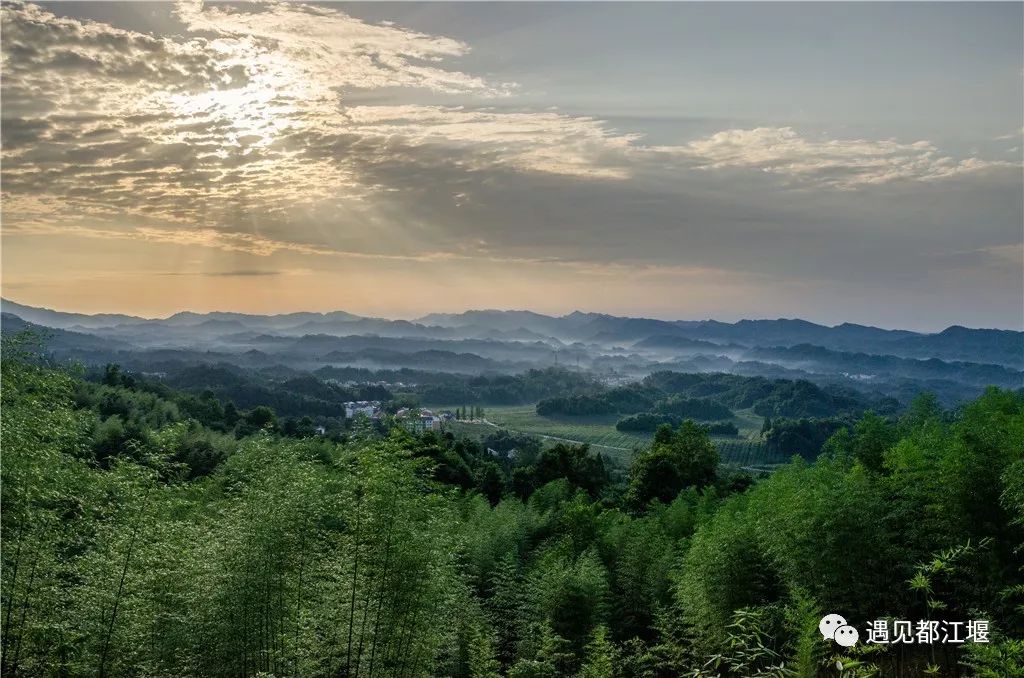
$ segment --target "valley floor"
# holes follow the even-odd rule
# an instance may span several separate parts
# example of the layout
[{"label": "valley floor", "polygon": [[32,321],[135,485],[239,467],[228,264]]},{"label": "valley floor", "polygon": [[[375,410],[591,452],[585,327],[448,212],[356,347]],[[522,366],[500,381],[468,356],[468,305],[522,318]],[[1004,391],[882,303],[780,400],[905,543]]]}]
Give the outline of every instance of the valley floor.
[{"label": "valley floor", "polygon": [[[626,467],[636,450],[648,447],[653,434],[618,431],[615,427],[617,416],[563,417],[550,417],[537,414],[535,405],[508,406],[487,407],[484,420],[454,422],[449,426],[458,435],[465,435],[475,438],[482,438],[497,428],[536,436],[552,443],[565,442],[590,445],[594,450]],[[739,434],[734,436],[712,436],[723,464],[733,465],[753,470],[767,470],[788,461],[786,456],[769,452],[761,437],[763,418],[748,410],[740,410],[731,421],[739,428]],[[446,406],[430,406],[441,410]]]}]

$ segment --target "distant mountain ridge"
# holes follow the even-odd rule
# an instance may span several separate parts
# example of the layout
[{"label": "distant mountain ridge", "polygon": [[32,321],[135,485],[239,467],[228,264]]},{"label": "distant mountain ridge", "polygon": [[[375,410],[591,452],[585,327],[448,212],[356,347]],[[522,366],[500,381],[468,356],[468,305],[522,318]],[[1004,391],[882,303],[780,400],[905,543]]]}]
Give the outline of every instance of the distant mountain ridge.
[{"label": "distant mountain ridge", "polygon": [[266,315],[216,311],[204,313],[185,311],[179,312],[165,318],[146,318],[123,314],[89,314],[59,311],[46,308],[28,306],[6,299],[0,299],[1,312],[17,316],[29,322],[62,329],[71,329],[75,327],[90,329],[109,328],[125,325],[150,324],[168,326],[194,326],[213,321],[220,322],[254,323],[259,325],[289,327],[311,322],[325,322],[341,320],[355,321],[368,319],[343,311],[321,312],[298,312]]},{"label": "distant mountain ridge", "polygon": [[23,305],[6,299],[0,299],[0,312],[16,316],[28,322],[60,329],[69,329],[75,326],[92,329],[123,324],[148,322],[145,318],[121,314],[89,314],[71,313]]},{"label": "distant mountain ridge", "polygon": [[1024,389],[1024,332],[955,326],[930,334],[845,323],[830,327],[799,319],[743,320],[736,322],[648,319],[579,312],[554,317],[530,311],[475,310],[457,314],[433,313],[411,321],[364,317],[345,312],[260,315],[229,312],[180,312],[166,318],[148,319],[120,314],[91,315],[42,309],[3,300],[0,328],[5,336],[29,329],[44,336],[45,353],[51,360],[98,366],[112,362],[142,373],[171,374],[186,368],[231,364],[241,369],[276,369],[299,375],[323,369],[351,368],[508,377],[531,369],[552,367],[587,373],[610,383],[624,383],[665,369],[683,373],[720,373],[776,379],[799,380],[856,390],[872,398],[889,397],[907,403],[923,390],[931,391],[948,407],[978,395],[987,385]]},{"label": "distant mountain ridge", "polygon": [[27,321],[16,315],[4,311],[0,316],[0,326],[5,334],[14,334],[24,332],[35,332],[44,336],[47,344],[51,349],[64,350],[102,350],[106,351],[130,348],[127,343],[114,339],[101,338],[91,334],[57,328]]},{"label": "distant mountain ridge", "polygon": [[674,353],[683,355],[724,353],[751,348],[818,346],[834,351],[992,364],[1024,368],[1024,331],[954,327],[933,334],[845,323],[831,327],[800,319],[747,319],[732,323],[710,320],[668,320],[615,316],[608,314],[576,311],[560,317],[523,310],[471,310],[460,313],[431,313],[411,321],[364,317],[342,311],[323,313],[305,312],[265,315],[225,312],[196,313],[187,310],[162,319],[149,319],[123,314],[80,314],[33,307],[2,299],[2,311],[38,325],[92,334],[150,347],[191,344],[198,346],[248,340],[254,332],[272,337],[300,337],[312,335],[351,336],[449,340],[483,339],[497,342],[546,343],[552,351],[564,351],[569,343],[609,350]]}]

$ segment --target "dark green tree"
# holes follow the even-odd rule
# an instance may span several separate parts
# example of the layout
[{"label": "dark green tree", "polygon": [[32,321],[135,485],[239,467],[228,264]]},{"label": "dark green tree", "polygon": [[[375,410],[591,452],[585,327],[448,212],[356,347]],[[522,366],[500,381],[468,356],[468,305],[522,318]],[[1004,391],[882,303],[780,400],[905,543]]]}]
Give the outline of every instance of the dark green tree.
[{"label": "dark green tree", "polygon": [[714,481],[718,460],[718,453],[710,439],[707,430],[687,419],[674,431],[668,426],[662,426],[657,430],[650,450],[638,454],[634,459],[630,473],[629,501],[634,507],[643,508],[653,499],[666,503],[672,501],[680,491],[688,487],[702,488]]}]

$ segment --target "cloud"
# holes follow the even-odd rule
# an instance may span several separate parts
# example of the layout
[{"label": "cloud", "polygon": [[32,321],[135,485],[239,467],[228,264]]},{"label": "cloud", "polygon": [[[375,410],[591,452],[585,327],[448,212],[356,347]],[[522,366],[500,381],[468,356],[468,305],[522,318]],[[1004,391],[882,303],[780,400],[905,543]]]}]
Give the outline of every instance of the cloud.
[{"label": "cloud", "polygon": [[603,147],[624,144],[595,120],[545,113],[506,114],[439,107],[344,107],[345,88],[409,87],[493,97],[508,90],[439,64],[443,59],[463,55],[469,48],[458,41],[359,21],[336,10],[289,3],[234,7],[181,3],[178,14],[199,36],[187,39],[156,38],[98,23],[60,17],[31,4],[4,4],[4,187],[8,215],[47,212],[38,208],[46,202],[51,220],[136,218],[230,230],[255,221],[281,225],[293,222],[297,213],[341,201],[351,205],[374,193],[394,188],[364,177],[382,162],[402,154],[415,166],[455,162],[469,170],[492,166],[589,176],[623,176],[623,170],[598,163]]},{"label": "cloud", "polygon": [[1024,243],[1011,243],[930,253],[928,256],[938,265],[966,274],[999,276],[1005,274],[1011,274],[1016,280],[1015,288],[1021,287],[1021,276],[1024,272]]},{"label": "cloud", "polygon": [[177,4],[177,16],[193,31],[206,31],[237,40],[240,53],[246,51],[249,45],[257,45],[275,58],[275,67],[290,70],[290,75],[302,75],[311,87],[324,89],[347,88],[420,87],[447,93],[472,92],[487,95],[506,94],[512,85],[493,86],[483,79],[459,71],[440,68],[434,64],[444,59],[462,56],[469,52],[469,45],[443,36],[432,36],[387,25],[373,25],[354,18],[337,9],[296,3],[265,3],[254,7],[205,3],[201,0],[186,0]]},{"label": "cloud", "polygon": [[468,172],[497,166],[520,170],[592,178],[628,178],[631,174],[626,155],[641,135],[616,133],[604,122],[591,117],[566,115],[551,111],[529,112],[501,112],[485,109],[413,105],[353,106],[341,110],[346,122],[344,137],[386,143],[391,154],[404,151],[425,157],[430,155],[414,151],[435,149],[455,158]]},{"label": "cloud", "polygon": [[1012,163],[975,158],[957,159],[942,155],[930,141],[920,141],[907,143],[893,140],[839,139],[811,139],[800,135],[792,127],[761,127],[752,129],[730,129],[677,147],[660,149],[693,161],[695,167],[705,170],[737,169],[758,171],[791,179],[795,183],[850,189],[901,181],[931,181],[996,170],[1020,167]]},{"label": "cloud", "polygon": [[1002,264],[1009,265],[1018,268],[1024,268],[1024,243],[1013,243],[1001,245],[991,246],[981,250],[990,256],[993,260]]},{"label": "cloud", "polygon": [[238,252],[260,256],[268,256],[282,251],[308,255],[318,255],[333,254],[330,250],[298,243],[275,240],[248,233],[227,232],[213,229],[164,229],[145,226],[140,226],[128,229],[101,228],[59,224],[15,224],[4,227],[8,235],[23,236],[58,235],[103,239],[117,239],[211,248],[232,252]]},{"label": "cloud", "polygon": [[275,270],[245,269],[239,269],[241,270],[223,271],[203,272],[202,275],[220,277],[254,277],[275,276],[282,275],[283,271]]},{"label": "cloud", "polygon": [[[111,229],[79,226],[38,224],[29,226],[16,225],[8,228],[7,237],[59,235],[84,238],[141,241],[183,246],[195,246],[262,257],[291,253],[357,261],[392,262],[402,264],[428,264],[491,265],[529,267],[541,270],[561,270],[601,279],[620,279],[627,276],[636,279],[667,279],[692,283],[714,280],[723,281],[737,274],[726,269],[693,264],[657,263],[642,260],[594,261],[586,258],[566,256],[511,256],[494,251],[485,243],[480,242],[450,251],[423,252],[410,255],[346,251],[276,240],[245,233],[233,233],[207,229],[161,229],[149,227],[137,227],[130,229]],[[196,271],[168,272],[160,275],[197,275],[219,277],[237,277],[310,274],[310,269],[301,268],[273,269],[258,268],[217,271]],[[745,277],[757,278],[757,273],[747,273]]]},{"label": "cloud", "polygon": [[196,271],[171,271],[159,273],[158,275],[167,276],[180,276],[189,277],[193,276],[204,277],[239,277],[243,278],[250,277],[272,277],[284,275],[300,275],[304,274],[301,269],[291,270],[263,269],[236,269],[236,270]]},{"label": "cloud", "polygon": [[4,4],[3,12],[5,89],[12,97],[4,103],[6,118],[25,113],[45,114],[74,109],[90,102],[102,103],[108,112],[122,112],[144,106],[148,102],[119,98],[127,93],[149,97],[159,92],[190,93],[243,86],[248,82],[246,65],[224,59],[224,51],[209,40],[197,37],[182,41],[160,38],[116,28],[106,24],[59,17],[35,5],[13,2]]},{"label": "cloud", "polygon": [[[360,21],[335,8],[291,3],[212,4],[181,2],[175,11],[189,32],[185,37],[154,37],[95,22],[61,17],[31,4],[3,4],[3,178],[5,233],[123,239],[268,256],[285,253],[411,262],[466,260],[569,266],[588,261],[688,259],[690,266],[721,249],[706,225],[773,247],[775,228],[817,228],[816,216],[793,205],[786,189],[826,188],[830,196],[894,185],[923,191],[940,181],[974,180],[1011,168],[1019,185],[1019,165],[975,158],[954,159],[927,141],[810,138],[789,127],[731,129],[671,146],[648,145],[642,136],[595,117],[514,107],[516,86],[469,74],[456,66],[471,46],[451,38]],[[379,101],[406,100],[423,92],[457,99],[462,105],[360,105],[356,90],[380,90]],[[481,236],[491,244],[486,249],[464,247]],[[404,97],[387,98],[397,88]]]},{"label": "cloud", "polygon": [[1015,140],[1024,137],[1024,126],[1020,127],[1022,128],[1008,134],[1000,135],[994,138],[996,140]]}]

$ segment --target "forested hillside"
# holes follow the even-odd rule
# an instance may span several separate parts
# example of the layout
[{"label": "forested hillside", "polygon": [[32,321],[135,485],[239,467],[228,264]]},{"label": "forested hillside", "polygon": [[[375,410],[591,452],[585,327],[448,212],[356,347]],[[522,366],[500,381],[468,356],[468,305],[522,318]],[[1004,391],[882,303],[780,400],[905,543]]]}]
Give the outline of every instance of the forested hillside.
[{"label": "forested hillside", "polygon": [[546,398],[536,404],[537,414],[545,416],[635,415],[641,413],[699,420],[727,419],[734,415],[730,408],[743,409],[750,408],[758,415],[769,417],[824,417],[855,414],[870,409],[891,414],[899,409],[901,403],[891,398],[870,398],[858,392],[832,385],[821,387],[804,380],[772,379],[717,373],[699,374],[670,371],[657,371],[637,382],[614,388],[594,388]]},{"label": "forested hillside", "polygon": [[[337,441],[299,429],[288,434],[260,416],[223,433],[201,423],[201,399],[168,389],[154,393],[117,376],[100,385],[48,366],[8,342],[2,366],[2,674],[13,676],[299,676],[606,677],[835,675],[838,661],[845,676],[1020,676],[1024,666],[1024,396],[996,389],[952,412],[923,396],[901,418],[874,416],[835,429],[816,462],[797,461],[759,479],[719,465],[705,428],[688,421],[662,429],[626,472],[611,468],[584,446],[543,447],[503,433],[487,446],[441,434],[355,430]],[[875,619],[989,620],[991,643],[957,645],[862,645],[848,650],[821,638],[817,620],[836,611],[862,630]]]}]

